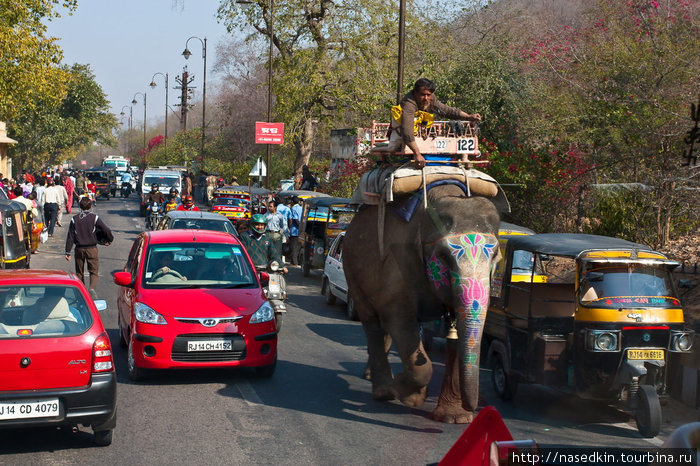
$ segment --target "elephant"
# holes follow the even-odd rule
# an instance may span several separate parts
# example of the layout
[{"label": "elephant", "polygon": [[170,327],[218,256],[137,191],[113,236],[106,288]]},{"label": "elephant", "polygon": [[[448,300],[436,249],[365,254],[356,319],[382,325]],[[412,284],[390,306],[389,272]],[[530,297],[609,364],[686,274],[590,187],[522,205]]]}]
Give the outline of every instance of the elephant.
[{"label": "elephant", "polygon": [[[491,199],[479,196],[467,196],[459,185],[449,184],[434,187],[427,192],[427,208],[419,205],[408,222],[390,213],[380,214],[380,206],[362,206],[346,230],[344,242],[344,268],[350,295],[367,338],[369,371],[371,376],[373,398],[377,400],[397,399],[408,406],[415,407],[422,405],[427,395],[427,386],[432,375],[432,363],[423,347],[419,333],[419,315],[432,314],[434,318],[446,312],[456,316],[458,337],[456,346],[448,343],[443,382],[437,405],[430,416],[435,420],[448,423],[470,423],[477,407],[481,340],[489,298],[490,273],[500,258],[497,237],[500,217],[498,208]],[[394,377],[387,359],[388,348],[392,340],[402,361],[403,371]],[[378,221],[383,217],[383,233],[379,234]]]}]

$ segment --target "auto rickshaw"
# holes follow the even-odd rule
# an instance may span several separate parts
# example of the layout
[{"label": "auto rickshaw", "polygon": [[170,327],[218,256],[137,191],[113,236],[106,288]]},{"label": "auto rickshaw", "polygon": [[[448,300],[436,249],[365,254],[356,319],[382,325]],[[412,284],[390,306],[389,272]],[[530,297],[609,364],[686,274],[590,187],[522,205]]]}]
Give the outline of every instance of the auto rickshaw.
[{"label": "auto rickshaw", "polygon": [[[570,391],[585,399],[594,399],[614,404],[634,414],[639,432],[646,437],[654,437],[660,431],[661,419],[660,399],[668,395],[667,365],[669,354],[691,352],[694,332],[685,327],[682,306],[670,273],[679,264],[643,245],[604,236],[576,234],[536,234],[512,236],[507,240],[505,266],[501,271],[502,287],[493,287],[482,343],[488,347],[488,357],[493,369],[492,380],[495,391],[504,400],[513,399],[518,383],[534,383],[557,387]],[[520,280],[524,269],[529,269],[530,280]]]},{"label": "auto rickshaw", "polygon": [[347,228],[355,213],[355,208],[350,205],[350,199],[333,197],[315,197],[306,199],[303,204],[302,218],[299,230],[302,272],[304,276],[308,276],[311,268],[323,268],[327,252],[334,239]]},{"label": "auto rickshaw", "polygon": [[26,208],[22,203],[6,200],[0,200],[0,221],[2,225],[0,229],[1,233],[0,242],[1,249],[0,260],[0,268],[6,269],[29,268],[31,255],[31,225],[26,216]]},{"label": "auto rickshaw", "polygon": [[116,193],[116,174],[114,170],[106,167],[95,167],[84,170],[85,176],[96,186],[95,197],[104,197],[109,199],[110,195],[114,196],[112,192]]}]

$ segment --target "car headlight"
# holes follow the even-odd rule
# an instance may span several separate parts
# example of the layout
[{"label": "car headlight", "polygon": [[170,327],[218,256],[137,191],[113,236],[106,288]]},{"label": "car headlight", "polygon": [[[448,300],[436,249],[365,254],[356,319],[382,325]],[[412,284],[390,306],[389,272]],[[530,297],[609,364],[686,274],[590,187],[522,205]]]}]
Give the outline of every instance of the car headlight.
[{"label": "car headlight", "polygon": [[619,336],[617,331],[601,330],[588,330],[587,341],[587,349],[593,351],[600,352],[619,351]]},{"label": "car headlight", "polygon": [[164,325],[168,323],[163,316],[150,307],[142,303],[136,302],[134,309],[134,314],[135,318],[138,322],[151,324]]},{"label": "car headlight", "polygon": [[259,309],[252,315],[250,319],[250,323],[261,323],[268,322],[274,319],[274,310],[269,302],[265,301]]},{"label": "car headlight", "polygon": [[278,271],[280,267],[280,265],[278,261],[272,261],[270,264],[270,270],[274,272]]},{"label": "car headlight", "polygon": [[693,344],[694,336],[694,332],[676,331],[671,331],[671,343],[670,347],[671,351],[678,352],[687,352],[692,348]]}]

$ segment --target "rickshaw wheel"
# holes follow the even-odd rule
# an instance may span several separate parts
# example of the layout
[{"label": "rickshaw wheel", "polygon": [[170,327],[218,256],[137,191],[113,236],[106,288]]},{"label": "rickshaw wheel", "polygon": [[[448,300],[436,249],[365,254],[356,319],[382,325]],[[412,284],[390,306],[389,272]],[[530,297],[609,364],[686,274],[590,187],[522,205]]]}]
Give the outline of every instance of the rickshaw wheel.
[{"label": "rickshaw wheel", "polygon": [[329,282],[327,278],[324,278],[322,284],[322,294],[323,294],[325,298],[325,302],[330,305],[334,305],[336,301],[336,297],[332,294]]},{"label": "rickshaw wheel", "polygon": [[638,407],[635,414],[636,421],[638,430],[643,437],[648,438],[653,438],[660,432],[661,422],[661,408],[659,398],[655,388],[649,385],[640,385],[638,393]]},{"label": "rickshaw wheel", "polygon": [[504,363],[501,354],[494,354],[494,365],[492,371],[492,383],[497,394],[503,401],[509,401],[513,399],[517,391],[517,382],[506,372]]}]

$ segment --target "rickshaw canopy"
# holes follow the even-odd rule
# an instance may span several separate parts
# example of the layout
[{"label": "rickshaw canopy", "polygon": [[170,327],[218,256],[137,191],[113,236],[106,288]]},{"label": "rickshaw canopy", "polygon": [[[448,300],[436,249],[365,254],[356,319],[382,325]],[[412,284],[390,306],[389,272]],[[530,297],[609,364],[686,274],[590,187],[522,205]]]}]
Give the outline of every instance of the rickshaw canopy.
[{"label": "rickshaw canopy", "polygon": [[508,239],[508,250],[521,250],[543,254],[575,258],[585,251],[592,250],[609,250],[633,249],[654,252],[647,246],[617,238],[587,234],[549,233],[542,234],[516,235]]}]

